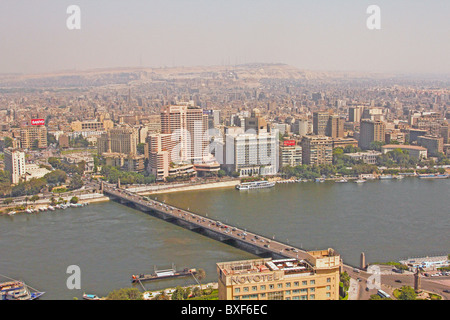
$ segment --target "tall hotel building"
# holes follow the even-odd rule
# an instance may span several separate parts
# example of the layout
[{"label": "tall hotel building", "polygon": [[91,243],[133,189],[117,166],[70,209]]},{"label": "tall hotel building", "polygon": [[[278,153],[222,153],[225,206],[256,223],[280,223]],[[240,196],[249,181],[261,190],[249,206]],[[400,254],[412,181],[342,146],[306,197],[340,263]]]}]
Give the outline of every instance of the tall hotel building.
[{"label": "tall hotel building", "polygon": [[13,149],[4,149],[4,159],[5,171],[9,172],[12,184],[16,184],[20,182],[20,180],[25,173],[25,153],[19,150]]},{"label": "tall hotel building", "polygon": [[332,249],[327,250],[311,251],[306,252],[304,259],[289,258],[273,260],[270,258],[217,263],[219,300],[339,300],[339,284],[341,261],[340,256]]},{"label": "tall hotel building", "polygon": [[148,171],[155,175],[159,181],[170,175],[191,174],[195,164],[202,165],[209,155],[208,114],[204,113],[202,109],[185,105],[175,105],[164,107],[161,113],[161,134],[151,134],[147,137],[149,162]]},{"label": "tall hotel building", "polygon": [[202,162],[204,158],[208,156],[208,147],[209,143],[208,134],[208,115],[203,113],[202,109],[185,105],[179,106],[168,106],[164,108],[161,114],[161,134],[172,134],[172,140],[177,142],[176,146],[177,150],[173,155],[172,161],[183,162]]}]

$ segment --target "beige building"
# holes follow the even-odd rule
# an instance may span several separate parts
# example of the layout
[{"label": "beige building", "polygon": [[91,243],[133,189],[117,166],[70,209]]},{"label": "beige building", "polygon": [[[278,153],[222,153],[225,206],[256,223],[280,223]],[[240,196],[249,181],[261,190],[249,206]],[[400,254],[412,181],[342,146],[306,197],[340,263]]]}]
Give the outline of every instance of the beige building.
[{"label": "beige building", "polygon": [[389,144],[381,147],[381,150],[383,154],[392,151],[396,149],[400,149],[404,151],[408,151],[410,156],[417,159],[417,160],[426,159],[427,157],[427,149],[423,147],[419,146],[409,145],[403,145]]},{"label": "beige building", "polygon": [[114,125],[113,121],[106,119],[102,121],[93,120],[81,121],[75,121],[71,123],[71,127],[73,131],[106,131],[113,128],[115,126]]},{"label": "beige building", "polygon": [[363,149],[368,149],[371,143],[375,141],[381,142],[385,142],[385,123],[381,121],[377,120],[361,120],[360,126],[359,147]]},{"label": "beige building", "polygon": [[332,249],[327,250],[313,251],[307,252],[307,258],[300,260],[294,258],[273,260],[270,258],[217,263],[218,278],[219,300],[339,300],[339,285],[341,260],[339,255]]},{"label": "beige building", "polygon": [[317,135],[312,135],[308,136],[304,136],[302,140],[302,160],[303,164],[311,165],[324,164],[331,164],[333,157],[333,141],[330,137]]},{"label": "beige building", "polygon": [[133,155],[137,154],[137,147],[138,135],[135,129],[128,127],[117,127],[119,128],[114,128],[103,134],[98,138],[97,143],[98,153],[101,154],[106,152],[111,153],[118,153],[129,154]]},{"label": "beige building", "polygon": [[47,130],[45,126],[37,126],[31,125],[33,126],[25,126],[20,129],[20,141],[22,149],[32,149],[35,145],[37,140],[37,148],[42,149],[47,148]]}]

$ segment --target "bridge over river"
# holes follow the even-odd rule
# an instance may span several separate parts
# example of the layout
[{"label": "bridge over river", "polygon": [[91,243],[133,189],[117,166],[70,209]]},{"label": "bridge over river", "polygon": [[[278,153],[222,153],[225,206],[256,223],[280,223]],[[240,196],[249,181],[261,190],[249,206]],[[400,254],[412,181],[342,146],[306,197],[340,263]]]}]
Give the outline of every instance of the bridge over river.
[{"label": "bridge over river", "polygon": [[[311,256],[307,251],[262,235],[206,217],[202,215],[154,200],[148,198],[115,186],[104,183],[102,183],[102,192],[111,199],[125,205],[130,206],[159,218],[187,229],[251,253],[261,257],[272,257],[273,259],[296,258],[302,260],[311,261]],[[353,267],[342,265],[346,269],[353,269]]]}]

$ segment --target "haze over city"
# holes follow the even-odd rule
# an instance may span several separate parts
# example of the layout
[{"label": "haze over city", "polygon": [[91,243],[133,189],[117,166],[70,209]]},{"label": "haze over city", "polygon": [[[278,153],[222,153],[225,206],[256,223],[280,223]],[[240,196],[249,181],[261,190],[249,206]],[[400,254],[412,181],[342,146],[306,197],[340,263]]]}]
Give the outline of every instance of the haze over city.
[{"label": "haze over city", "polygon": [[[80,70],[117,67],[158,67],[219,65],[231,65],[257,62],[268,63],[284,63],[300,69],[327,71],[355,71],[385,73],[431,74],[450,74],[450,45],[448,41],[450,37],[450,4],[447,0],[419,1],[296,1],[292,0],[272,1],[135,1],[81,1],[67,1],[45,0],[41,1],[3,0],[0,4],[0,73],[45,73],[63,70]],[[368,5],[379,5],[381,12],[381,30],[369,30],[366,25]],[[70,30],[66,27],[67,9],[72,4],[81,8],[81,30]]]}]

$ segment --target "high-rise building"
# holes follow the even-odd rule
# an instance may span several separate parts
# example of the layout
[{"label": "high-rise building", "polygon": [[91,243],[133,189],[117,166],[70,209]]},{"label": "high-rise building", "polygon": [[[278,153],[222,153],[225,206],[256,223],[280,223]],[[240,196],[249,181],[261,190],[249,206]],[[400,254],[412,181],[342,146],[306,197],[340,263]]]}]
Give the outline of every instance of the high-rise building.
[{"label": "high-rise building", "polygon": [[13,184],[18,184],[25,173],[25,154],[23,151],[15,149],[4,149],[4,159],[5,171],[8,171],[10,176],[11,182]]},{"label": "high-rise building", "polygon": [[45,126],[30,125],[32,126],[25,126],[20,129],[20,143],[22,149],[29,149],[36,148],[42,149],[47,148],[47,130]]},{"label": "high-rise building", "polygon": [[311,135],[307,136],[304,136],[302,140],[302,160],[303,164],[311,165],[326,164],[331,164],[333,157],[333,140],[329,137],[321,135]]},{"label": "high-rise building", "polygon": [[364,106],[350,106],[348,110],[348,121],[351,122],[360,122],[362,114],[364,110]]},{"label": "high-rise building", "polygon": [[317,111],[313,113],[313,133],[316,135],[326,135],[327,131],[328,119],[329,121],[330,113],[327,111]]},{"label": "high-rise building", "polygon": [[219,299],[224,300],[339,300],[340,256],[332,249],[327,250],[309,251],[303,254],[304,258],[299,260],[295,258],[274,260],[270,258],[227,262],[217,264]]},{"label": "high-rise building", "polygon": [[262,117],[261,118],[261,113],[259,109],[255,108],[252,112],[250,116],[245,118],[245,130],[246,132],[251,131],[257,134],[267,132],[267,124],[266,120]]},{"label": "high-rise building", "polygon": [[341,118],[337,115],[330,115],[328,119],[328,121],[326,131],[326,135],[333,138],[343,138],[344,136],[344,119]]},{"label": "high-rise building", "polygon": [[359,143],[359,147],[363,149],[368,149],[372,142],[376,141],[381,142],[385,142],[385,123],[381,121],[377,120],[361,120],[360,128]]},{"label": "high-rise building", "polygon": [[169,174],[169,168],[172,161],[171,157],[171,153],[175,145],[175,141],[172,141],[171,134],[149,134],[146,140],[148,145],[148,156],[149,162],[147,170],[156,177],[157,180],[164,180]]},{"label": "high-rise building", "polygon": [[176,147],[177,151],[174,155],[172,161],[177,162],[203,162],[203,158],[208,157],[209,152],[208,151],[209,140],[208,133],[208,115],[203,113],[202,109],[185,105],[179,105],[175,106],[168,106],[164,108],[161,114],[161,134],[172,134],[172,140],[177,142]]}]

